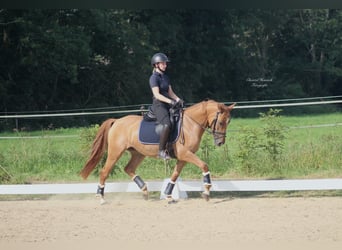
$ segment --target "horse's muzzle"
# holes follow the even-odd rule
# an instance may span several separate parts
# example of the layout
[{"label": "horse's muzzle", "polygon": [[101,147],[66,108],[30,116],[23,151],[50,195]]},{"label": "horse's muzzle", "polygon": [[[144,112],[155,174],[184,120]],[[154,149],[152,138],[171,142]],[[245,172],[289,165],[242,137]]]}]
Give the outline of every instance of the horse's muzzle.
[{"label": "horse's muzzle", "polygon": [[213,132],[214,144],[217,146],[221,146],[225,143],[226,133],[216,132],[215,131]]},{"label": "horse's muzzle", "polygon": [[225,138],[218,138],[220,139],[215,139],[214,141],[216,146],[220,146],[219,147],[223,145],[224,145],[225,141]]}]

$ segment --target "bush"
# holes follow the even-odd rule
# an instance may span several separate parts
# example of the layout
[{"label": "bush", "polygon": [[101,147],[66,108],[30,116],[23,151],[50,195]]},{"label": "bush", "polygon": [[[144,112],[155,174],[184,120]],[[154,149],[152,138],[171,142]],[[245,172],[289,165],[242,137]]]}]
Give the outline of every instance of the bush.
[{"label": "bush", "polygon": [[282,111],[277,109],[271,109],[265,113],[260,113],[260,118],[264,125],[260,128],[245,127],[240,130],[240,134],[238,138],[238,149],[236,155],[239,161],[239,167],[242,172],[248,174],[254,174],[258,173],[261,174],[278,170],[284,147],[285,133],[286,133],[285,126],[281,122],[279,115],[278,114]]},{"label": "bush", "polygon": [[240,132],[238,139],[238,149],[236,155],[238,159],[239,170],[247,174],[252,174],[256,169],[256,162],[260,156],[260,150],[263,148],[260,142],[261,135],[260,130],[255,128],[243,127]]},{"label": "bush", "polygon": [[280,116],[278,114],[282,111],[279,109],[271,109],[266,113],[260,113],[260,118],[265,124],[262,129],[263,135],[263,139],[262,146],[266,152],[270,160],[274,163],[279,160],[282,154],[284,147],[284,142],[286,130],[284,125],[282,125],[280,120]]}]

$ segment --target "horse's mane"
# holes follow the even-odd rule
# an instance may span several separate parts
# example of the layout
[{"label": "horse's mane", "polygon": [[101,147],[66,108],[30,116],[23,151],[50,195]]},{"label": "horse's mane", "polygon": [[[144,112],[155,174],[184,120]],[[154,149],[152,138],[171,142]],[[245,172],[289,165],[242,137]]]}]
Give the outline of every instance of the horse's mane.
[{"label": "horse's mane", "polygon": [[199,108],[200,105],[202,109],[203,107],[204,109],[204,104],[208,104],[210,102],[215,102],[215,101],[207,98],[202,101],[198,103],[196,103],[186,108],[185,111],[191,111],[191,110]]}]

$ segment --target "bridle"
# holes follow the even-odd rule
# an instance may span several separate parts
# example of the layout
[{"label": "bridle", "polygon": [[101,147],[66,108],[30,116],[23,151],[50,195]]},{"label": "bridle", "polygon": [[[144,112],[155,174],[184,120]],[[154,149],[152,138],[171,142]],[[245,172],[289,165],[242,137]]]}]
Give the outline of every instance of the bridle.
[{"label": "bridle", "polygon": [[216,127],[219,115],[223,112],[217,112],[215,118],[210,125],[206,130],[209,134],[213,134],[213,136],[217,139],[219,139],[223,137],[226,137],[226,132],[220,132],[216,131]]},{"label": "bridle", "polygon": [[[219,139],[223,137],[226,137],[226,132],[220,132],[216,130],[216,127],[219,115],[223,112],[217,112],[215,118],[211,123],[206,126],[201,124],[193,119],[193,118],[188,115],[186,116],[188,117],[199,126],[208,133],[213,135],[215,139]],[[185,113],[184,114],[185,116]]]}]

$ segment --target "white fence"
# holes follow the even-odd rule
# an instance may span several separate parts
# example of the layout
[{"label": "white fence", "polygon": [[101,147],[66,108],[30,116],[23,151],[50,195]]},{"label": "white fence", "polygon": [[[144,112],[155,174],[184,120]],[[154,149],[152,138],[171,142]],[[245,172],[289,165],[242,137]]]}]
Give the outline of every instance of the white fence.
[{"label": "white fence", "polygon": [[[213,180],[211,192],[220,191],[292,191],[315,190],[342,190],[342,179],[295,179],[291,180],[217,180]],[[19,185],[0,185],[0,194],[4,195],[31,194],[74,194],[95,193],[97,187],[97,183],[78,183],[76,184],[41,184]],[[203,183],[199,181],[182,181],[181,179],[177,181],[172,194],[174,198],[186,198],[189,191],[203,191]],[[140,190],[134,182],[118,182],[114,183],[106,183],[105,193],[126,192],[141,192]],[[161,198],[163,198],[163,192],[169,180],[168,178],[163,181],[157,181],[147,182],[147,184],[149,191],[154,191],[161,192]]]}]

